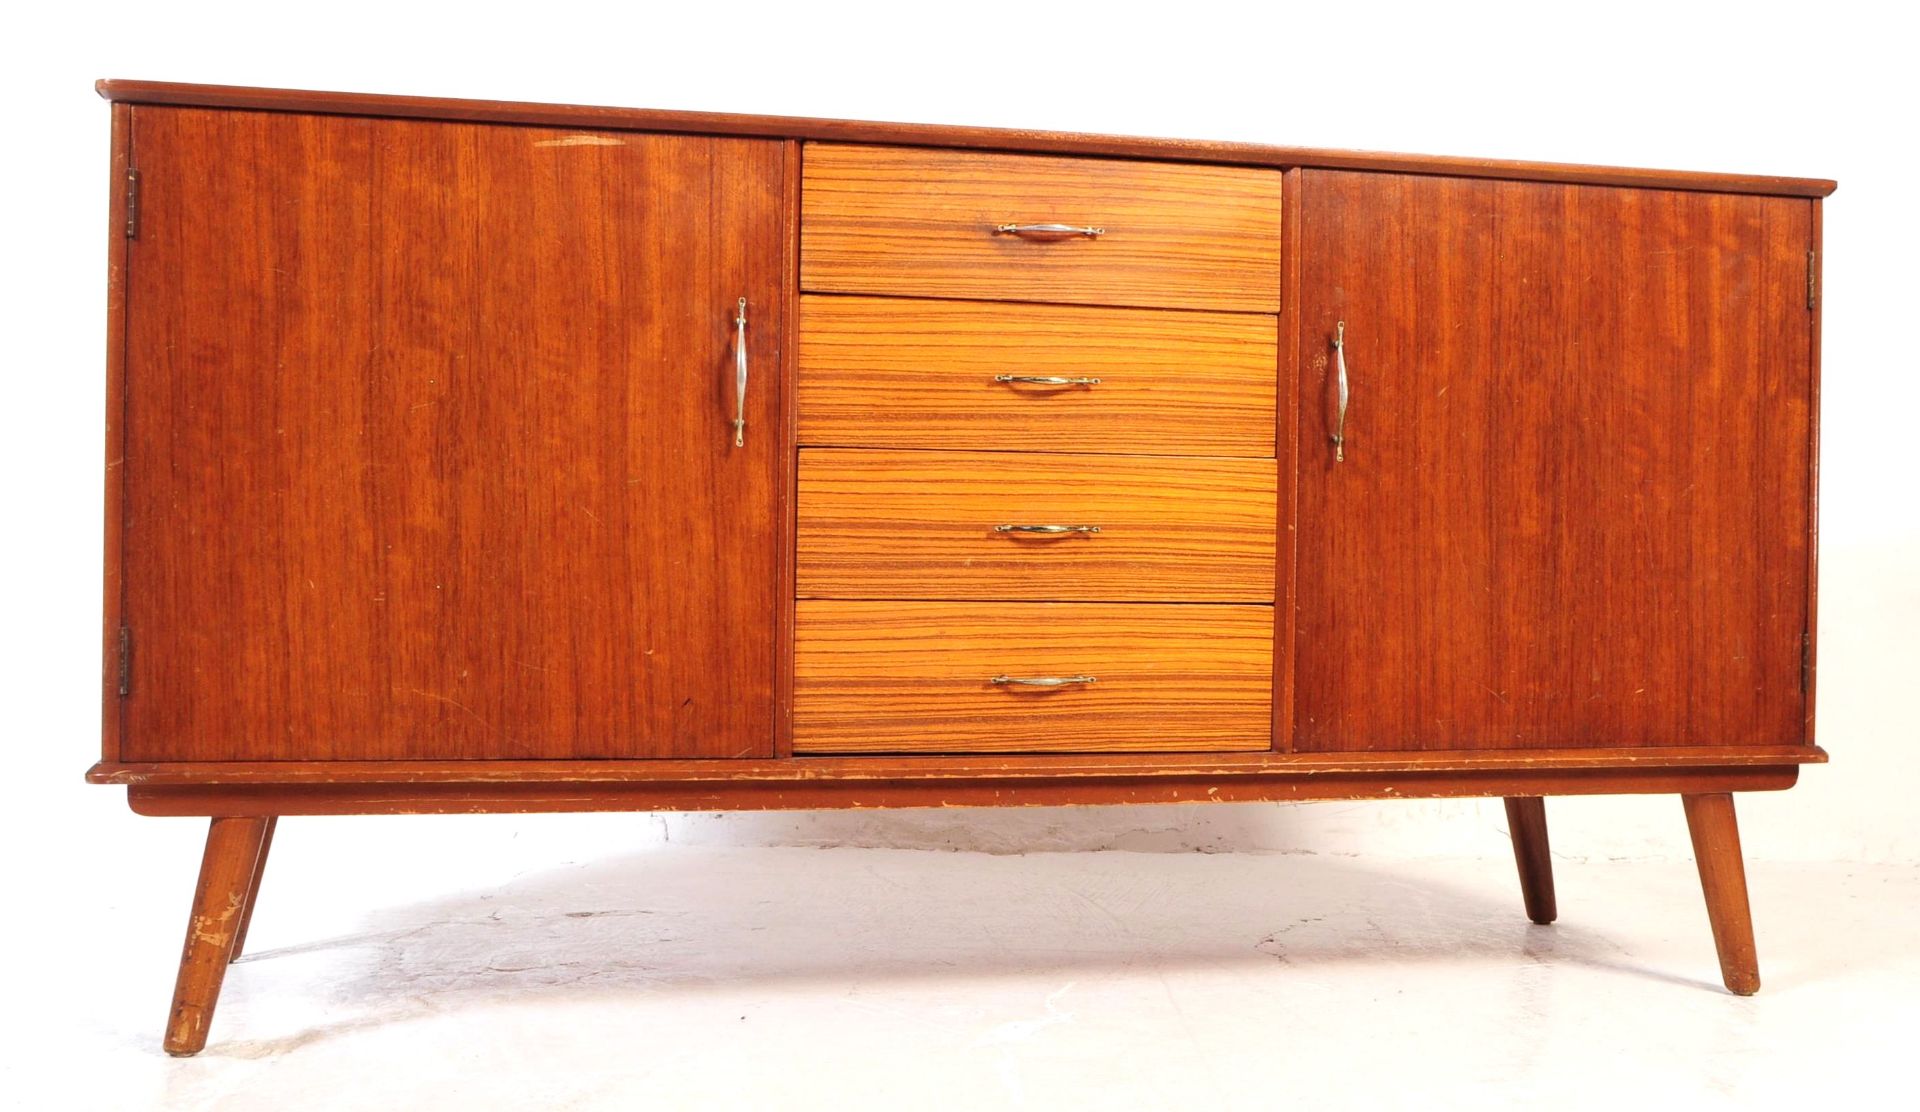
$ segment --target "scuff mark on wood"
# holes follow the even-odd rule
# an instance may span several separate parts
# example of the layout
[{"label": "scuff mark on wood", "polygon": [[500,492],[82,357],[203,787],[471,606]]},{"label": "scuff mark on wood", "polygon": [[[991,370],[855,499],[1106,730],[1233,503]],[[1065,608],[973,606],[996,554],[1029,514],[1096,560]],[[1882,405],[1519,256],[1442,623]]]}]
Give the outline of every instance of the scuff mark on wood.
[{"label": "scuff mark on wood", "polygon": [[534,146],[544,148],[591,146],[625,146],[625,140],[614,136],[594,134],[579,134],[535,141]]}]

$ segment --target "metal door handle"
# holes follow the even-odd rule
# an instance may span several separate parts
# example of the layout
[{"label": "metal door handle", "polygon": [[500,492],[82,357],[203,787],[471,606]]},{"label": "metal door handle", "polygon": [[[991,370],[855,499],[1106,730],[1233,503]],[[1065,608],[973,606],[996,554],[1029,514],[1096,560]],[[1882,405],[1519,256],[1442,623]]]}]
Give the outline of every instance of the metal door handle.
[{"label": "metal door handle", "polygon": [[1334,430],[1331,438],[1335,451],[1335,462],[1344,462],[1344,425],[1349,399],[1348,373],[1344,356],[1344,320],[1336,322],[1336,333],[1333,343],[1337,382],[1337,406]]},{"label": "metal door handle", "polygon": [[741,296],[737,302],[735,324],[735,371],[736,415],[732,423],[734,432],[734,447],[744,447],[745,405],[748,381],[748,359],[746,335],[746,317],[747,299]]},{"label": "metal door handle", "polygon": [[1001,533],[1062,534],[1076,533],[1081,534],[1096,534],[1101,532],[1101,527],[1096,525],[1017,524],[1001,524],[994,527],[995,531]]},{"label": "metal door handle", "polygon": [[1086,685],[1098,682],[1097,677],[1086,674],[1060,677],[1015,677],[1003,674],[990,677],[989,683],[999,686],[1061,687],[1071,685]]}]

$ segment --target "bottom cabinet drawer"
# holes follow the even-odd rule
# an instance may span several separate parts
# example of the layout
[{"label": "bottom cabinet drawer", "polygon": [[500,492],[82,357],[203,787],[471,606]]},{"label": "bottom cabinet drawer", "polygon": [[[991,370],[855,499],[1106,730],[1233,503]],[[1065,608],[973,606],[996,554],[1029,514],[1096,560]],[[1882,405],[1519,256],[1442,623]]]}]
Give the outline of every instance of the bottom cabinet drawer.
[{"label": "bottom cabinet drawer", "polygon": [[1044,603],[922,603],[804,600],[797,604],[793,733],[795,753],[1110,752],[1264,750],[1270,748],[1273,677],[1273,609],[1268,606]]}]

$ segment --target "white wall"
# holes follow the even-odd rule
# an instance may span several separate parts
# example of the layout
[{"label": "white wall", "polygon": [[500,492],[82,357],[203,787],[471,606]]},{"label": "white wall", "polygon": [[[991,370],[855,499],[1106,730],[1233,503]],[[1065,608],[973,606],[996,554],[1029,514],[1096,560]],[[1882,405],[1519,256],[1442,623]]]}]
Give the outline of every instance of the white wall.
[{"label": "white wall", "polygon": [[[1836,763],[1807,770],[1795,791],[1743,800],[1744,834],[1755,857],[1915,860],[1920,836],[1909,794],[1920,779],[1920,619],[1915,308],[1919,305],[1911,34],[1868,17],[1874,5],[1511,4],[1090,5],[1072,10],[1031,3],[873,6],[774,4],[427,6],[350,1],[318,6],[93,3],[9,14],[4,189],[4,511],[0,685],[8,773],[7,839],[36,871],[97,861],[102,880],[126,868],[189,869],[200,824],[134,819],[116,792],[79,783],[96,749],[107,110],[90,89],[100,76],[1094,131],[1406,151],[1835,177],[1843,187],[1827,204],[1819,734]],[[856,842],[964,847],[1270,848],[1327,852],[1500,852],[1498,804],[1460,802],[814,815],[467,819],[456,842],[414,820],[330,820],[333,836],[373,849],[443,845],[586,853],[609,840]],[[1678,805],[1672,799],[1556,801],[1554,843],[1562,853],[1625,856],[1686,853]]]}]

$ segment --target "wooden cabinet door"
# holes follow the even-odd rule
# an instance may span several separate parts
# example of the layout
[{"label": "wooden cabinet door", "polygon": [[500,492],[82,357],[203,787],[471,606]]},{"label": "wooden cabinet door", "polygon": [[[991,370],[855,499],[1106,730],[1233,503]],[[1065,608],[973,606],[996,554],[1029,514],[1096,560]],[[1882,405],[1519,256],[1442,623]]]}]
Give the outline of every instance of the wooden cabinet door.
[{"label": "wooden cabinet door", "polygon": [[[1808,602],[1811,204],[1809,200],[1312,170],[1303,174],[1295,747],[1304,751],[1796,743],[1805,739],[1802,653]],[[1342,320],[1350,393],[1343,462],[1329,444],[1338,405],[1333,341]]]},{"label": "wooden cabinet door", "polygon": [[[772,754],[778,491],[785,145],[768,141],[139,106],[134,111],[132,161],[139,171],[140,221],[129,251],[124,464],[124,611],[133,649],[122,713],[124,760],[734,757]],[[745,297],[750,360],[743,446],[734,445],[736,304]]]}]

